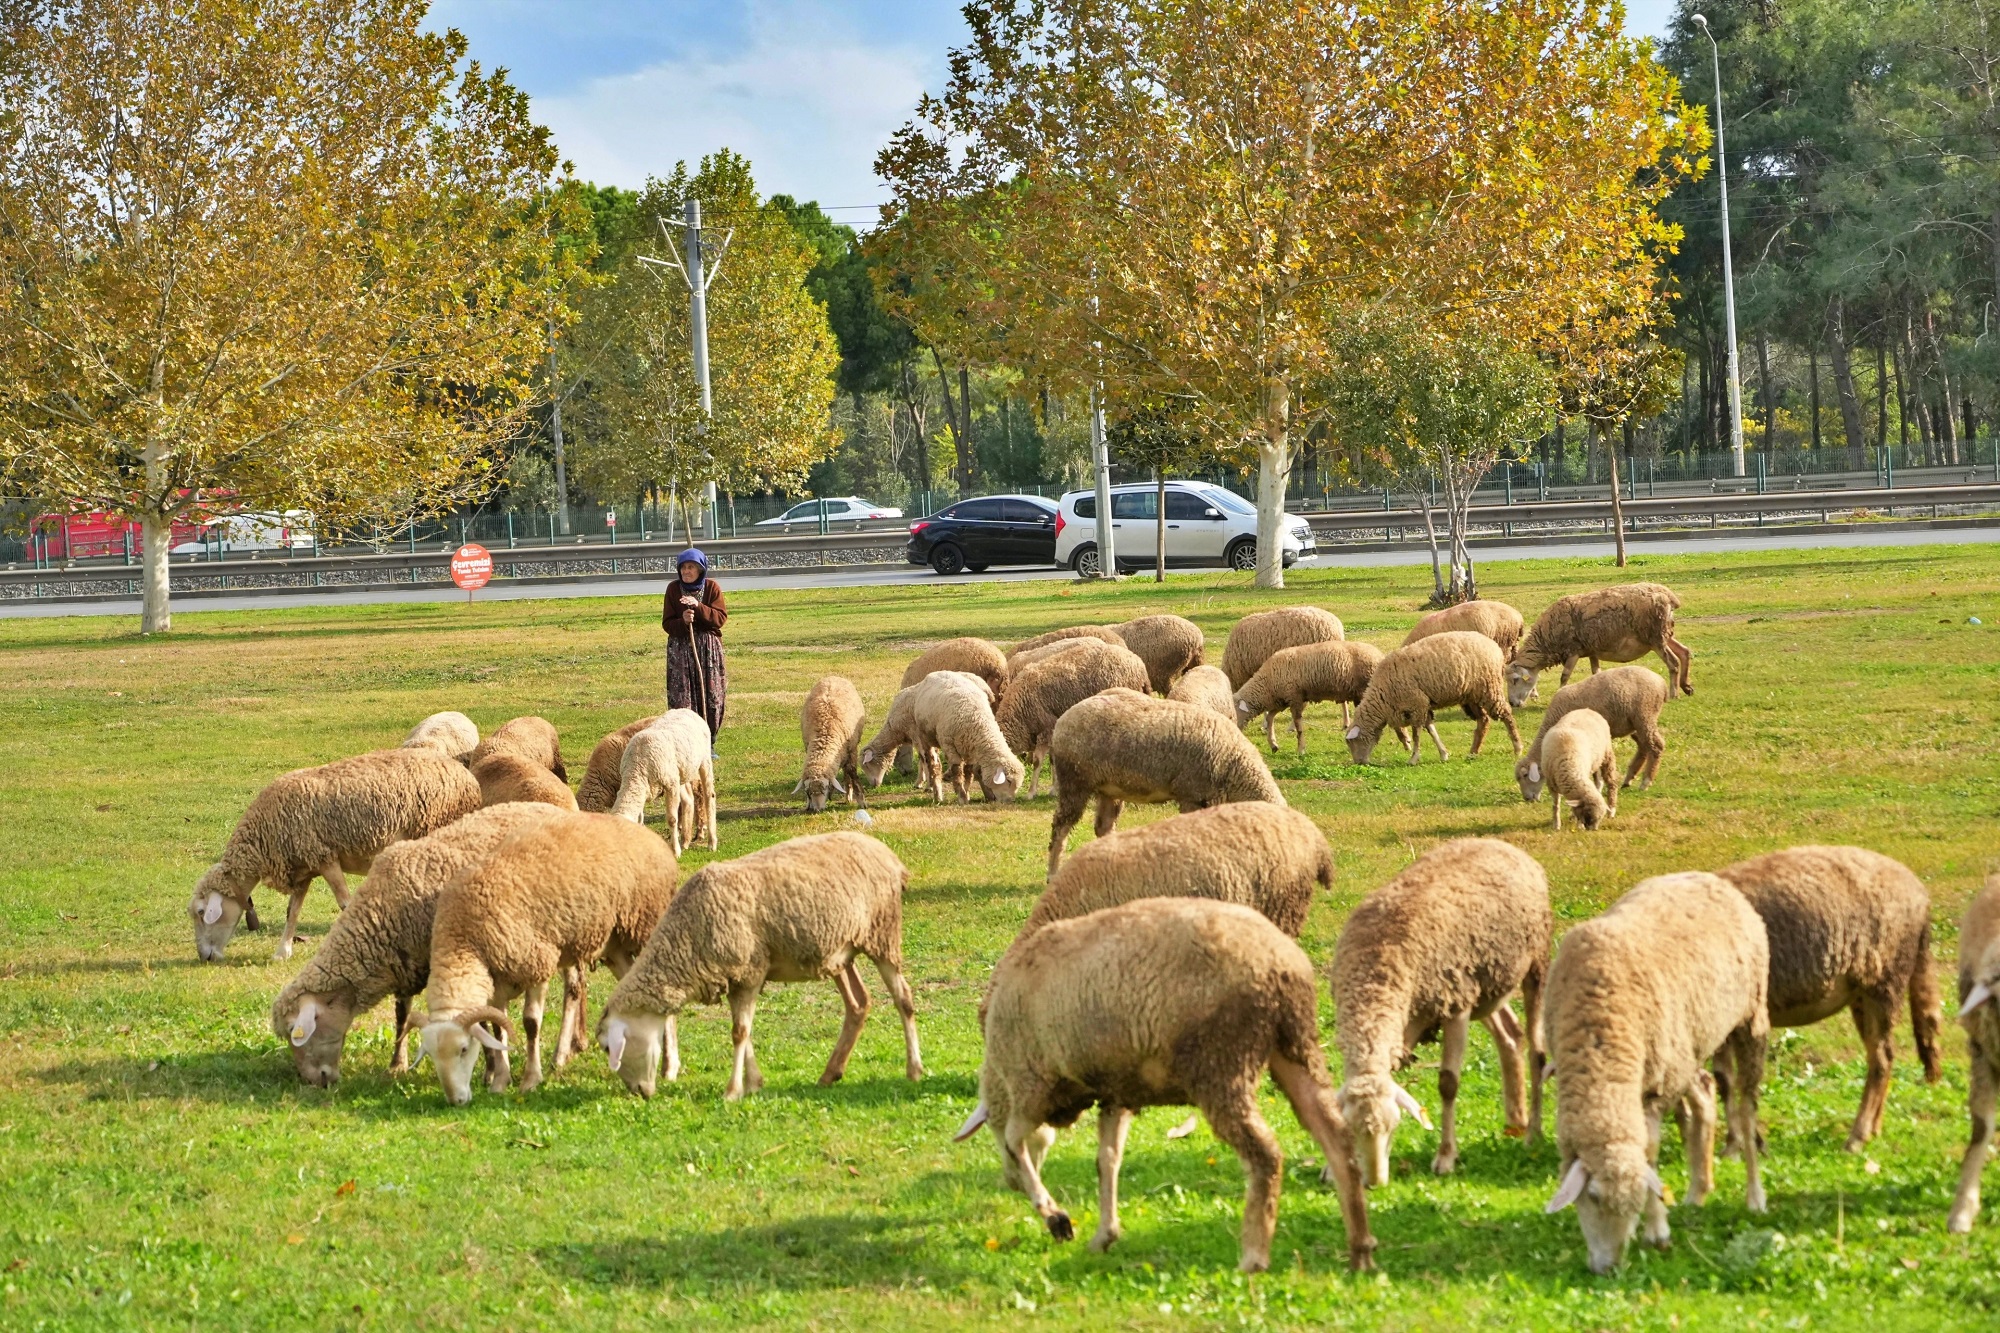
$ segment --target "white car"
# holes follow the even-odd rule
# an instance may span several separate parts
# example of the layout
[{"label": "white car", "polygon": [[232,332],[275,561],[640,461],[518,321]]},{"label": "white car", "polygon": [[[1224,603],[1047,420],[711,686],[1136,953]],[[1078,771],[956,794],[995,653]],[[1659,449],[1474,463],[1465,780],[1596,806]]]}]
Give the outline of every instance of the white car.
[{"label": "white car", "polygon": [[[1224,488],[1203,482],[1169,481],[1166,485],[1165,562],[1172,567],[1225,567],[1242,571],[1254,570],[1257,563],[1257,518],[1255,506]],[[1123,572],[1153,567],[1155,557],[1159,495],[1154,482],[1118,485],[1110,489],[1118,568]],[[1095,491],[1076,491],[1062,496],[1056,522],[1055,563],[1087,576],[1095,575],[1098,565]],[[1287,568],[1298,560],[1316,558],[1316,541],[1305,519],[1285,515],[1282,560]]]},{"label": "white car", "polygon": [[282,512],[247,512],[217,517],[206,527],[203,538],[179,543],[170,548],[170,555],[186,556],[247,551],[302,551],[310,553],[316,549],[316,539],[311,529],[314,515],[302,509]]},{"label": "white car", "polygon": [[879,506],[864,498],[850,496],[808,500],[792,506],[781,515],[761,521],[754,526],[789,526],[809,523],[817,525],[823,512],[828,522],[902,518],[904,511],[900,508]]}]

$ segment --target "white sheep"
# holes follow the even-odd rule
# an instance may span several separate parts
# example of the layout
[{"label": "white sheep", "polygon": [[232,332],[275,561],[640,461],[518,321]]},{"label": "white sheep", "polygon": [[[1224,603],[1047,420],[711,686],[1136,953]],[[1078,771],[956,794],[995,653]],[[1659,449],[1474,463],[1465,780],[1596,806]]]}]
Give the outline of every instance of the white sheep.
[{"label": "white sheep", "polygon": [[1203,665],[1192,668],[1178,679],[1167,693],[1169,699],[1190,703],[1206,708],[1234,723],[1238,718],[1233,690],[1226,674],[1218,667]]},{"label": "white sheep", "polygon": [[[846,795],[859,807],[866,808],[860,785],[859,754],[866,709],[854,684],[844,676],[828,675],[813,683],[802,706],[801,733],[805,755],[803,772],[792,794],[805,793],[807,813],[824,812],[832,795]],[[843,787],[839,778],[845,773],[848,785]]]},{"label": "white sheep", "polygon": [[1333,640],[1282,649],[1272,654],[1234,695],[1236,721],[1246,727],[1261,715],[1267,740],[1274,754],[1278,749],[1273,722],[1278,712],[1289,707],[1299,755],[1305,755],[1303,725],[1304,707],[1313,702],[1341,702],[1344,726],[1352,723],[1352,706],[1363,698],[1375,668],[1385,659],[1382,650],[1365,642]]},{"label": "white sheep", "polygon": [[435,750],[449,758],[457,759],[475,749],[481,743],[477,726],[463,712],[443,711],[426,717],[411,730],[401,743],[401,748],[423,748]]},{"label": "white sheep", "polygon": [[1579,659],[1588,659],[1594,675],[1601,661],[1630,662],[1655,651],[1668,666],[1670,679],[1682,693],[1693,694],[1690,678],[1691,652],[1674,637],[1674,611],[1682,604],[1678,595],[1661,584],[1642,582],[1564,596],[1545,610],[1517,647],[1508,668],[1509,697],[1516,707],[1532,697],[1540,672],[1560,664],[1560,683],[1567,685]]},{"label": "white sheep", "polygon": [[1650,785],[1665,750],[1665,736],[1659,725],[1659,714],[1668,697],[1668,684],[1657,674],[1643,667],[1629,666],[1603,671],[1561,687],[1545,709],[1537,735],[1516,762],[1516,779],[1524,799],[1531,804],[1539,799],[1543,783],[1541,744],[1548,730],[1574,709],[1588,708],[1602,716],[1613,738],[1633,736],[1638,747],[1620,785],[1631,786],[1636,776],[1640,790]]},{"label": "white sheep", "polygon": [[1960,1179],[1948,1220],[1950,1234],[1968,1234],[1981,1209],[1980,1177],[1995,1140],[1996,1090],[2000,1090],[2000,1005],[1994,998],[2000,991],[2000,873],[1989,875],[1981,892],[1967,905],[1959,938],[1959,1020],[1967,1032],[1969,1073],[1968,1108],[1970,1119],[1969,1141],[1961,1165]]},{"label": "white sheep", "polygon": [[965,773],[971,769],[987,801],[1011,802],[1018,794],[1024,769],[1008,745],[994,717],[990,693],[984,681],[968,673],[935,671],[911,688],[916,731],[916,748],[928,757],[932,796],[939,804],[943,802],[942,775],[949,768],[960,803],[968,799]]},{"label": "white sheep", "polygon": [[[934,671],[947,670],[964,672],[979,676],[992,690],[996,699],[1003,693],[1009,680],[1012,664],[1007,654],[991,641],[979,637],[966,636],[943,641],[926,650],[910,663],[899,682],[899,689],[913,686]],[[896,749],[894,760],[898,772],[909,775],[916,771],[912,748],[906,745]]]},{"label": "white sheep", "polygon": [[710,734],[705,719],[690,709],[673,709],[629,740],[622,755],[620,787],[610,813],[643,824],[645,804],[658,797],[664,801],[671,845],[675,854],[699,840],[705,830],[711,850],[718,845],[715,805],[715,785]]},{"label": "white sheep", "polygon": [[1232,629],[1225,646],[1222,667],[1229,679],[1232,692],[1243,687],[1273,653],[1288,647],[1344,639],[1344,628],[1338,617],[1320,608],[1311,606],[1288,606],[1244,616]]},{"label": "white sheep", "polygon": [[1596,830],[1604,820],[1617,814],[1618,774],[1610,724],[1593,709],[1573,709],[1540,735],[1541,753],[1539,773],[1531,762],[1529,775],[1547,782],[1553,809],[1553,828],[1560,832],[1565,802],[1573,807],[1577,822],[1585,831]]},{"label": "white sheep", "polygon": [[1346,737],[1355,764],[1367,764],[1384,728],[1411,729],[1410,764],[1419,762],[1422,732],[1428,731],[1441,762],[1449,758],[1435,727],[1434,708],[1458,706],[1476,722],[1470,754],[1478,755],[1492,718],[1502,720],[1518,757],[1523,745],[1507,698],[1504,659],[1491,639],[1472,631],[1452,631],[1434,635],[1391,651],[1375,669]]}]

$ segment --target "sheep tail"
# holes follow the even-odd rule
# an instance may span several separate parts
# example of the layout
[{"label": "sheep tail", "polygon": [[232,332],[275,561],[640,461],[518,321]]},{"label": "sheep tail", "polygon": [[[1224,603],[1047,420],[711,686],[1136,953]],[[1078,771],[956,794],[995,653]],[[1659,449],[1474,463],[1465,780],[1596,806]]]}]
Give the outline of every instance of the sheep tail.
[{"label": "sheep tail", "polygon": [[1330,1074],[1319,1033],[1316,999],[1309,977],[1302,987],[1286,986],[1288,993],[1281,999],[1273,1045],[1275,1053],[1305,1068],[1314,1080],[1323,1085],[1330,1083]]},{"label": "sheep tail", "polygon": [[1928,1082],[1934,1083],[1939,1079],[1941,1070],[1940,1029],[1941,1025],[1941,1004],[1931,952],[1931,927],[1927,921],[1919,935],[1916,962],[1909,981],[1908,993],[1914,1042]]}]

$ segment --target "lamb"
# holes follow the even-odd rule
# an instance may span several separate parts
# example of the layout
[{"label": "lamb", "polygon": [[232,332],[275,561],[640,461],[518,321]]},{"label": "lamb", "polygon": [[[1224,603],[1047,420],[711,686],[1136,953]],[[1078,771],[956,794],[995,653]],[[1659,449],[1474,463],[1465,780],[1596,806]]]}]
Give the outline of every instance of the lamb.
[{"label": "lamb", "polygon": [[[860,808],[866,804],[860,788],[858,755],[865,721],[865,707],[854,684],[843,676],[828,675],[817,680],[807,694],[802,711],[801,730],[805,756],[803,772],[792,794],[805,793],[807,813],[824,812],[832,795],[847,795]],[[843,789],[839,777],[844,771],[849,785]]]},{"label": "lamb", "polygon": [[1610,726],[1601,715],[1588,708],[1571,710],[1541,735],[1541,774],[1551,789],[1554,829],[1560,832],[1565,801],[1573,806],[1577,823],[1587,831],[1596,830],[1605,819],[1616,815],[1618,776]]},{"label": "lamb", "polygon": [[1253,744],[1234,726],[1197,705],[1151,698],[1135,689],[1115,688],[1075,705],[1054,725],[1050,749],[1055,797],[1047,875],[1054,879],[1068,837],[1093,795],[1096,799],[1095,833],[1100,838],[1111,832],[1126,801],[1174,802],[1182,813],[1219,804],[1257,799],[1282,806],[1286,801]]},{"label": "lamb", "polygon": [[1969,1069],[1968,1107],[1971,1127],[1955,1199],[1948,1217],[1948,1231],[1953,1234],[1968,1234],[1980,1210],[1980,1177],[1995,1138],[1996,1089],[2000,1089],[2000,1006],[1992,1002],[2000,988],[2000,873],[1988,876],[1983,889],[1967,907],[1959,939],[1959,1018],[1967,1033]]},{"label": "lamb", "polygon": [[1331,890],[1334,858],[1325,836],[1309,817],[1287,807],[1249,800],[1168,817],[1140,829],[1111,833],[1078,849],[1053,876],[1017,938],[1025,938],[1052,921],[1070,919],[1142,897],[1196,897],[1238,903],[1258,911],[1296,940],[1311,908],[1315,889]]},{"label": "lamb", "polygon": [[1449,758],[1435,727],[1434,708],[1458,705],[1476,722],[1470,754],[1477,756],[1491,720],[1498,718],[1507,730],[1517,757],[1523,746],[1506,693],[1505,660],[1491,639],[1472,631],[1446,631],[1393,650],[1377,666],[1346,735],[1354,763],[1366,765],[1385,727],[1411,728],[1410,764],[1418,763],[1421,750],[1420,730],[1429,732],[1441,762]]},{"label": "lamb", "polygon": [[260,791],[241,816],[216,863],[198,881],[189,905],[199,959],[218,963],[240,917],[257,929],[251,893],[260,882],[290,896],[284,931],[274,957],[291,957],[299,913],[313,878],[324,877],[341,908],[349,902],[345,873],[366,874],[375,855],[394,841],[423,836],[481,807],[480,786],[464,766],[427,747],[372,752],[281,775]]},{"label": "lamb", "polygon": [[1345,1124],[1331,1094],[1318,1028],[1313,967],[1299,946],[1263,916],[1242,905],[1185,898],[1146,898],[1048,925],[1017,943],[996,966],[983,1025],[985,1041],[978,1106],[956,1134],[960,1141],[989,1125],[999,1150],[1006,1185],[1025,1194],[1057,1241],[1073,1239],[1073,1222],[1044,1187],[1040,1169],[1058,1128],[1073,1124],[1092,1103],[1098,1104],[1099,1226],[1089,1246],[1100,1253],[1121,1238],[1117,1178],[1132,1116],[1149,1105],[1194,1105],[1241,1158],[1248,1178],[1239,1267],[1246,1272],[1268,1268],[1282,1171],[1281,1148],[1256,1103],[1260,1078],[1267,1065],[1302,1124],[1320,1147],[1339,1196],[1353,1270],[1370,1269],[1374,1246]]},{"label": "lamb", "polygon": [[605,1008],[599,1031],[611,1065],[632,1092],[649,1099],[656,1089],[665,1039],[667,1078],[676,1079],[680,1062],[672,1044],[675,1017],[687,1004],[728,1000],[732,1013],[733,1071],[723,1097],[730,1102],[764,1086],[750,1039],[757,997],[767,983],[832,979],[846,1007],[843,1026],[819,1083],[824,1087],[841,1079],[871,1003],[854,961],[861,954],[874,961],[902,1019],[908,1079],[923,1078],[912,992],[901,971],[902,898],[909,874],[895,854],[875,839],[850,831],[791,839],[735,860],[709,863],[690,877],[654,929],[635,965],[624,975]]},{"label": "lamb", "polygon": [[1685,1100],[1689,1204],[1700,1204],[1713,1189],[1714,1084],[1701,1066],[1719,1052],[1737,1093],[1729,1109],[1730,1123],[1743,1147],[1748,1211],[1766,1211],[1755,1142],[1756,1108],[1769,1024],[1766,1003],[1771,953],[1763,923],[1744,896],[1725,880],[1702,872],[1688,872],[1649,878],[1625,894],[1603,915],[1568,929],[1551,966],[1545,996],[1547,1038],[1560,1091],[1556,1117],[1562,1182],[1545,1210],[1552,1213],[1575,1203],[1594,1272],[1607,1273],[1619,1265],[1643,1210],[1645,1243],[1664,1248],[1670,1242],[1664,1187],[1656,1171],[1662,1110]]},{"label": "lamb", "polygon": [[[1896,1008],[1907,999],[1914,1040],[1928,1083],[1939,1078],[1941,1007],[1931,956],[1931,897],[1920,879],[1902,863],[1880,854],[1852,846],[1800,846],[1741,861],[1715,872],[1741,892],[1764,922],[1770,946],[1768,1005],[1771,1027],[1804,1027],[1849,1008],[1867,1056],[1867,1074],[1860,1107],[1845,1146],[1856,1153],[1881,1129],[1893,1062],[1892,1031]],[[1730,1095],[1726,1078],[1718,1078],[1722,1098]]]},{"label": "lamb", "polygon": [[1410,631],[1403,642],[1407,645],[1438,633],[1453,631],[1471,631],[1481,633],[1494,640],[1505,655],[1511,657],[1523,634],[1524,618],[1520,611],[1504,602],[1474,599],[1424,615]]},{"label": "lamb", "polygon": [[[410,1000],[425,989],[429,975],[433,915],[437,897],[449,880],[482,861],[505,840],[556,815],[554,806],[524,802],[492,806],[472,813],[424,837],[394,843],[375,858],[368,878],[305,967],[276,997],[270,1014],[275,1034],[288,1038],[300,1078],[309,1085],[328,1087],[338,1080],[345,1038],[353,1023],[387,996],[395,996],[395,1028],[390,1073],[407,1070]],[[566,1009],[566,1035],[575,1040]],[[568,1052],[559,1048],[559,1062]]]},{"label": "lamb", "polygon": [[1669,685],[1657,674],[1644,667],[1625,666],[1598,673],[1560,688],[1545,710],[1537,736],[1516,762],[1516,779],[1524,799],[1531,803],[1539,799],[1543,785],[1542,742],[1551,727],[1573,710],[1587,708],[1599,714],[1609,726],[1612,737],[1634,736],[1638,749],[1620,784],[1629,786],[1637,776],[1641,790],[1650,785],[1665,750],[1665,737],[1659,725],[1659,714],[1668,696]]},{"label": "lamb", "polygon": [[1352,705],[1362,700],[1376,667],[1385,659],[1381,649],[1364,642],[1332,640],[1280,650],[1272,654],[1234,695],[1235,719],[1245,727],[1261,714],[1266,737],[1274,755],[1278,749],[1273,726],[1276,713],[1289,707],[1299,755],[1304,755],[1303,713],[1308,702],[1340,702],[1343,706],[1343,726],[1352,722]]},{"label": "lamb", "polygon": [[[991,689],[996,699],[1003,693],[1011,675],[1012,664],[1007,656],[997,645],[986,639],[967,636],[944,641],[923,652],[907,666],[898,688],[909,688],[934,671],[945,670],[963,671],[981,677]],[[917,772],[911,747],[904,745],[897,749],[894,760],[897,771],[906,775]]]},{"label": "lamb", "polygon": [[1013,659],[1020,653],[1068,638],[1092,638],[1116,646],[1124,646],[1122,638],[1114,627],[1099,625],[1082,625],[1056,629],[1018,642],[1008,654],[1011,675]]},{"label": "lamb", "polygon": [[1243,687],[1272,654],[1282,649],[1312,643],[1345,639],[1344,630],[1339,618],[1321,608],[1310,606],[1288,606],[1244,616],[1232,629],[1225,646],[1222,668],[1228,676],[1232,692]]},{"label": "lamb", "polygon": [[472,765],[471,771],[481,790],[483,803],[488,806],[520,802],[537,802],[572,811],[578,809],[578,804],[568,784],[548,769],[512,751],[502,750],[490,753]]},{"label": "lamb", "polygon": [[557,731],[553,724],[538,716],[526,716],[513,719],[498,728],[463,759],[469,769],[490,754],[502,751],[510,752],[545,768],[567,784],[567,771],[561,759]]},{"label": "lamb", "polygon": [[432,714],[418,723],[401,743],[401,748],[426,748],[456,759],[476,748],[481,743],[477,727],[465,714],[453,710]]},{"label": "lamb", "polygon": [[1167,694],[1168,699],[1194,704],[1208,709],[1233,722],[1237,721],[1234,693],[1227,676],[1220,668],[1204,665],[1192,668],[1177,680]]},{"label": "lamb", "polygon": [[[893,759],[899,759],[906,752],[917,753],[918,786],[928,789],[933,785],[928,744],[920,752],[915,750],[919,732],[916,710],[916,688],[913,684],[898,691],[876,736],[862,747],[860,755],[861,774],[873,787],[880,787]],[[981,679],[990,706],[992,700],[991,687]],[[959,673],[975,679],[971,673]]]},{"label": "lamb", "polygon": [[473,1065],[484,1047],[499,1057],[489,1075],[489,1088],[502,1091],[509,1080],[506,1059],[513,1027],[504,1009],[513,996],[522,996],[522,1035],[528,1052],[522,1088],[530,1091],[542,1081],[539,1040],[548,983],[555,975],[602,961],[620,978],[631,968],[675,892],[677,861],[666,843],[647,829],[610,814],[556,812],[544,822],[513,837],[478,866],[446,885],[435,907],[425,1017],[410,1019],[421,1029],[419,1055],[432,1057],[448,1101],[459,1107],[470,1103]]},{"label": "lamb", "polygon": [[1679,596],[1660,584],[1642,582],[1564,596],[1545,610],[1516,649],[1508,668],[1509,701],[1517,708],[1533,696],[1540,672],[1559,664],[1562,668],[1560,683],[1567,685],[1579,659],[1588,659],[1594,675],[1601,661],[1630,662],[1655,651],[1667,665],[1670,679],[1682,693],[1693,694],[1689,673],[1692,653],[1674,637],[1674,612],[1681,604]]},{"label": "lamb", "polygon": [[[1502,840],[1465,837],[1435,846],[1355,907],[1338,939],[1331,982],[1345,1079],[1338,1101],[1356,1142],[1363,1181],[1374,1188],[1389,1177],[1391,1137],[1405,1111],[1430,1128],[1420,1104],[1393,1079],[1393,1071],[1409,1062],[1420,1043],[1440,1039],[1441,1133],[1431,1170],[1440,1176],[1454,1172],[1459,1155],[1454,1114],[1470,1021],[1484,1023],[1500,1057],[1507,1136],[1542,1136],[1542,991],[1549,964],[1553,923],[1546,873],[1533,858]],[[1524,999],[1526,1027],[1516,1021],[1508,999],[1518,989]]]},{"label": "lamb", "polygon": [[630,723],[615,731],[606,734],[592,751],[584,777],[575,794],[578,809],[587,812],[608,812],[615,800],[621,780],[623,751],[632,737],[659,720],[659,715],[653,715]]},{"label": "lamb", "polygon": [[1053,732],[1061,717],[1076,704],[1105,690],[1120,687],[1145,693],[1151,684],[1144,662],[1124,647],[1108,644],[1072,650],[1025,668],[1014,676],[996,712],[996,720],[1011,751],[1026,758],[1030,774],[1029,799],[1037,793],[1042,763],[1049,752]]},{"label": "lamb", "polygon": [[610,813],[643,824],[645,805],[656,797],[664,797],[670,840],[675,855],[706,833],[711,851],[718,846],[711,734],[704,718],[690,709],[672,709],[629,741],[621,758],[620,788]]},{"label": "lamb", "polygon": [[984,681],[967,673],[934,672],[912,688],[918,749],[931,756],[929,763],[932,795],[937,802],[943,803],[942,774],[949,767],[960,803],[969,799],[964,774],[971,768],[987,801],[1011,802],[1019,790],[1023,768],[1000,731]]},{"label": "lamb", "polygon": [[1157,614],[1136,618],[1113,627],[1125,645],[1146,664],[1152,692],[1166,696],[1174,682],[1186,671],[1204,663],[1205,641],[1201,628],[1193,622],[1177,615]]}]

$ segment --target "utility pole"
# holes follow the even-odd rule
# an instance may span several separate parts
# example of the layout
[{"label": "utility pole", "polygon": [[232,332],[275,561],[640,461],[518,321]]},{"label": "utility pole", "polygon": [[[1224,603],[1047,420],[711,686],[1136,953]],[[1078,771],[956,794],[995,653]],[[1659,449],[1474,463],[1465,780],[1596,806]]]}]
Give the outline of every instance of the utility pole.
[{"label": "utility pole", "polygon": [[1110,468],[1102,402],[1101,387],[1093,385],[1090,395],[1091,425],[1090,439],[1095,476],[1095,494],[1097,514],[1098,578],[1115,579],[1117,571],[1111,509]]},{"label": "utility pole", "polygon": [[[725,234],[721,245],[715,248],[715,268],[706,270],[700,201],[692,196],[685,201],[683,219],[679,224],[684,230],[685,259],[673,255],[671,248],[667,261],[640,255],[641,262],[653,267],[671,267],[680,273],[689,288],[692,358],[700,395],[702,419],[699,429],[705,433],[712,411],[706,320],[706,291],[719,275],[724,255],[733,237],[733,229]],[[716,484],[711,478],[704,487],[703,502],[707,512],[708,537],[719,537],[719,519]],[[659,220],[663,232],[673,221],[662,216]]]},{"label": "utility pole", "polygon": [[1733,279],[1733,263],[1727,188],[1727,158],[1724,134],[1722,92],[1719,68],[1719,47],[1704,15],[1697,13],[1690,17],[1711,42],[1715,92],[1717,165],[1721,207],[1722,253],[1725,287],[1728,392],[1733,475],[1740,478],[1746,475],[1742,417],[1741,386]]}]

